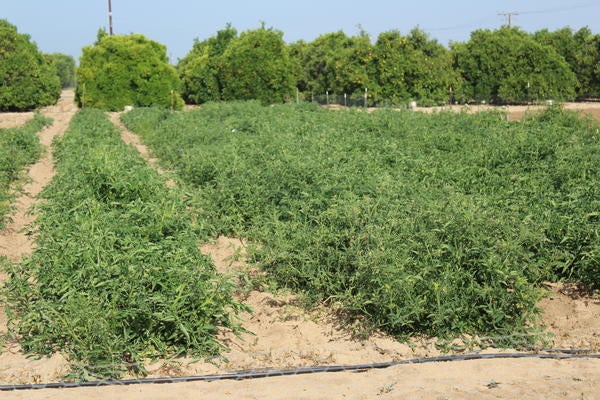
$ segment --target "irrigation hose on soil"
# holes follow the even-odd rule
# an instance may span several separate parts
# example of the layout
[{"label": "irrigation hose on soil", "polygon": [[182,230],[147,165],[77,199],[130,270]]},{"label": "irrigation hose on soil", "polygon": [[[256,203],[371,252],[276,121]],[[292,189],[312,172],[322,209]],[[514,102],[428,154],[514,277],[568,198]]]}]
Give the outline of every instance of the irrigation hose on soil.
[{"label": "irrigation hose on soil", "polygon": [[591,353],[587,350],[543,350],[547,353],[509,353],[475,354],[458,355],[431,357],[381,363],[361,364],[346,366],[324,366],[302,367],[288,370],[258,369],[238,371],[230,373],[195,376],[152,378],[117,380],[78,382],[65,382],[17,385],[0,385],[0,391],[8,391],[42,389],[61,389],[81,387],[94,387],[128,385],[147,384],[181,383],[186,382],[204,381],[208,382],[220,380],[241,380],[263,378],[279,376],[287,376],[317,373],[351,371],[360,372],[373,369],[381,369],[399,365],[418,364],[441,362],[493,359],[539,358],[544,359],[566,359],[589,358],[600,359],[600,353]]}]

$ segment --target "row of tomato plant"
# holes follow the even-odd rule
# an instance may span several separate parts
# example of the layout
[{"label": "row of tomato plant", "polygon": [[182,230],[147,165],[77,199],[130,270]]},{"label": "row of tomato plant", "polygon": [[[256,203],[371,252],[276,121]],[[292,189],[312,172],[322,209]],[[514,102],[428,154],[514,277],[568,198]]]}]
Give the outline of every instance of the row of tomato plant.
[{"label": "row of tomato plant", "polygon": [[599,290],[600,230],[600,141],[596,124],[555,107],[522,122],[508,122],[504,114],[491,112],[474,115],[450,113],[428,114],[383,110],[370,114],[360,110],[330,111],[311,105],[285,105],[266,107],[251,103],[208,104],[192,112],[172,113],[155,109],[137,109],[122,118],[128,127],[139,133],[169,168],[175,169],[190,186],[195,211],[213,233],[243,236],[260,243],[252,257],[280,284],[305,293],[310,300],[334,302],[342,306],[348,316],[364,321],[366,325],[400,336],[427,335],[451,336],[465,333],[501,337],[497,342],[512,345],[537,338],[528,335],[537,314],[536,303],[543,294],[541,282],[550,279],[573,279]]},{"label": "row of tomato plant", "polygon": [[116,127],[99,110],[85,109],[76,114],[64,136],[53,144],[57,173],[51,184],[44,189],[38,212],[36,248],[30,258],[7,267],[9,276],[5,291],[10,312],[11,333],[18,337],[25,352],[45,354],[61,351],[71,360],[74,378],[119,377],[130,368],[139,372],[146,357],[171,357],[184,354],[199,356],[217,354],[224,348],[215,337],[221,329],[239,329],[233,314],[245,307],[232,300],[232,283],[217,274],[211,260],[198,252],[198,231],[189,216],[183,196],[174,189],[167,188],[163,179],[140,158],[135,149],[124,144]]},{"label": "row of tomato plant", "polygon": [[0,129],[0,229],[3,228],[6,222],[7,215],[10,210],[10,202],[13,197],[14,192],[11,187],[15,181],[19,179],[22,175],[23,168],[37,160],[42,150],[37,133],[45,126],[49,124],[51,120],[42,116],[41,114],[35,114],[33,118],[20,127]]}]

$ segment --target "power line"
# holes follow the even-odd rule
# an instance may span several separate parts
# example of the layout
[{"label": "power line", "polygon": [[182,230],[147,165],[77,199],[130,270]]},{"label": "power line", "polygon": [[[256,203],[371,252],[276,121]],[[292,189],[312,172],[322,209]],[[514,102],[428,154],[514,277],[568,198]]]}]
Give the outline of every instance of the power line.
[{"label": "power line", "polygon": [[507,20],[507,24],[510,28],[511,25],[513,15],[514,16],[516,16],[520,14],[517,12],[505,12],[503,13],[498,13],[497,15],[505,17]]},{"label": "power line", "polygon": [[575,5],[567,7],[560,7],[538,10],[534,10],[521,12],[521,14],[544,14],[569,11],[585,8],[596,7],[600,5],[597,3],[586,3],[584,4]]},{"label": "power line", "polygon": [[[566,12],[580,9],[600,7],[600,2],[589,2],[581,4],[577,4],[565,7],[559,7],[535,10],[530,10],[526,11],[497,13],[497,15],[505,18],[508,25],[510,26],[513,22],[513,16],[522,15],[548,14]],[[427,28],[422,28],[426,32],[453,31],[458,31],[467,28],[475,28],[482,25],[483,20],[491,20],[491,14],[464,23],[450,26]]]}]

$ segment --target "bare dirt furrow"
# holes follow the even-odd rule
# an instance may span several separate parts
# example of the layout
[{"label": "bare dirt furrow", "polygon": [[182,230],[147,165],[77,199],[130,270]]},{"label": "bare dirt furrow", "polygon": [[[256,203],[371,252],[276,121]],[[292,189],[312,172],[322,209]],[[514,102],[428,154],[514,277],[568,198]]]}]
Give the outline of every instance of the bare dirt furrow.
[{"label": "bare dirt furrow", "polygon": [[[41,109],[42,114],[53,119],[53,123],[38,133],[41,143],[45,149],[41,158],[27,170],[28,180],[20,190],[20,196],[16,199],[13,212],[10,217],[11,221],[4,230],[0,231],[0,256],[6,257],[12,262],[16,262],[30,254],[34,247],[33,223],[36,217],[32,210],[42,189],[51,181],[54,174],[54,167],[50,146],[54,138],[64,132],[77,109],[73,102],[73,91],[65,91],[56,105]],[[47,380],[64,373],[66,363],[62,356],[57,355],[39,360],[27,359],[21,352],[20,346],[12,340],[7,340],[3,344],[0,356],[0,382],[31,382]],[[0,335],[7,333],[7,317],[3,305],[0,309]],[[5,274],[0,274],[0,286],[6,278]]]},{"label": "bare dirt furrow", "polygon": [[65,91],[56,105],[42,109],[42,114],[53,119],[53,123],[38,133],[41,144],[45,147],[44,154],[37,162],[29,167],[28,174],[28,180],[21,190],[21,194],[14,203],[15,209],[11,216],[11,221],[4,230],[0,232],[0,256],[5,256],[12,261],[17,261],[24,255],[31,253],[34,239],[26,229],[35,219],[35,215],[29,212],[36,201],[36,197],[51,180],[54,175],[53,159],[49,148],[54,137],[63,133],[66,129],[70,120],[76,111],[76,107],[73,103],[73,91]]},{"label": "bare dirt furrow", "polygon": [[132,146],[140,153],[141,157],[145,160],[160,173],[165,172],[160,168],[158,166],[158,159],[151,157],[150,152],[148,148],[136,134],[128,130],[120,120],[120,113],[116,112],[112,112],[107,114],[110,120],[114,124],[120,129],[121,133],[121,137],[123,141],[127,144]]},{"label": "bare dirt furrow", "polygon": [[[116,112],[112,112],[107,114],[111,122],[117,126],[121,132],[121,138],[125,143],[134,147],[139,152],[141,157],[160,174],[164,174],[166,171],[159,166],[159,160],[151,156],[150,151],[148,148],[136,134],[128,130],[120,120],[120,113]],[[171,187],[175,186],[175,181],[169,178],[166,182],[167,187]]]}]

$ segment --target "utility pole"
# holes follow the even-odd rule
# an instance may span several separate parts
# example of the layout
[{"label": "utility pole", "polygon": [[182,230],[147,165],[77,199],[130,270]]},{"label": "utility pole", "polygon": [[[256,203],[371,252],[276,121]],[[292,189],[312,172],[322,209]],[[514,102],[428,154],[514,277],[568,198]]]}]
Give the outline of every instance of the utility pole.
[{"label": "utility pole", "polygon": [[109,35],[113,36],[113,32],[112,13],[112,4],[111,0],[108,0],[108,8],[109,26]]},{"label": "utility pole", "polygon": [[505,17],[507,21],[509,28],[511,25],[513,15],[514,16],[516,16],[520,14],[517,12],[505,12],[503,13],[498,13],[497,15]]}]

